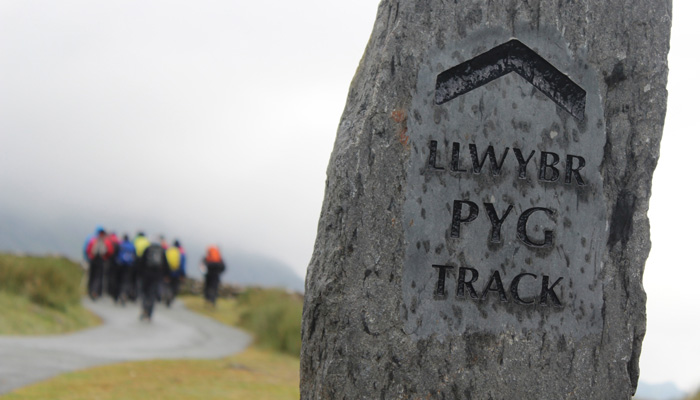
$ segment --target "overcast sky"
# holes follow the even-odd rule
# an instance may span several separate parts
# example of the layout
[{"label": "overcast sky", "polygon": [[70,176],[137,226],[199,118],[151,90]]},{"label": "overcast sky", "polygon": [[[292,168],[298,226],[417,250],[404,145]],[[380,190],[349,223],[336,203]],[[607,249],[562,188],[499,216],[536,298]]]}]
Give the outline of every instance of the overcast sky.
[{"label": "overcast sky", "polygon": [[[68,210],[106,216],[126,215],[164,220],[189,231],[243,250],[267,254],[287,263],[302,277],[312,251],[323,194],[326,168],[349,85],[372,29],[378,1],[153,1],[60,1],[0,0],[0,197],[13,207],[30,207],[40,216]],[[700,142],[694,115],[700,86],[697,82],[699,21],[697,1],[675,1],[669,84],[669,106],[660,162],[654,178],[651,217],[653,248],[644,276],[648,299],[648,328],[641,359],[642,380],[653,383],[671,380],[687,391],[700,385],[700,297],[696,289],[700,275],[694,230],[700,222],[694,202],[698,195],[694,169]]]},{"label": "overcast sky", "polygon": [[21,205],[32,204],[39,213],[50,214],[56,206],[104,215],[126,213],[156,217],[209,237],[203,241],[225,242],[227,246],[269,254],[289,264],[302,277],[311,254],[323,195],[326,167],[349,85],[372,28],[377,5],[372,2],[336,2],[331,9],[326,1],[285,2],[215,1],[1,1],[0,6],[0,187]]}]

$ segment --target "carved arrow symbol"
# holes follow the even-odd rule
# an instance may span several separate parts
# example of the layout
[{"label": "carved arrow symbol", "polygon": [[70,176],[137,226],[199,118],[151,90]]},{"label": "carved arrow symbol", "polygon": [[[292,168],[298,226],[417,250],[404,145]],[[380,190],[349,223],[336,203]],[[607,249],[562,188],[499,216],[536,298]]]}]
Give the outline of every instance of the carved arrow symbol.
[{"label": "carved arrow symbol", "polygon": [[454,67],[440,73],[437,78],[435,100],[436,104],[443,104],[459,96],[467,93],[487,83],[511,72],[516,72],[557,104],[579,120],[584,119],[586,92],[578,85],[531,49],[516,39],[511,40]]}]

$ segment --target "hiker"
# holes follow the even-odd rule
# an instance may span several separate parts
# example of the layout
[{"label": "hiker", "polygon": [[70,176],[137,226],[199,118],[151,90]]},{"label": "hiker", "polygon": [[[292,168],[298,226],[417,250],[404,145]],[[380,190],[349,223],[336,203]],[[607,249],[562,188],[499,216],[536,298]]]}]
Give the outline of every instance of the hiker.
[{"label": "hiker", "polygon": [[117,294],[115,301],[125,305],[127,299],[135,292],[135,288],[133,286],[136,267],[136,251],[134,245],[129,239],[128,235],[124,233],[116,259],[116,264],[118,271],[117,277],[116,278],[118,283]]},{"label": "hiker", "polygon": [[144,231],[139,231],[134,239],[133,243],[136,254],[136,264],[131,278],[132,280],[130,286],[131,292],[128,293],[130,300],[135,301],[141,293],[141,272],[143,268],[142,261],[143,263],[143,253],[150,244],[150,241],[146,237]]},{"label": "hiker", "polygon": [[86,237],[86,238],[83,245],[83,256],[85,261],[89,264],[90,258],[88,252],[88,246],[91,241],[96,237],[98,236],[99,232],[99,231],[104,230],[102,226],[101,225],[97,225],[94,232]]},{"label": "hiker", "polygon": [[205,269],[205,285],[204,292],[205,300],[211,303],[212,306],[215,306],[216,301],[218,294],[218,289],[220,276],[225,270],[225,265],[221,257],[220,252],[217,246],[212,245],[207,248],[206,256],[203,261],[203,265]]},{"label": "hiker", "polygon": [[166,281],[165,300],[167,307],[170,307],[171,303],[178,294],[181,281],[185,280],[186,273],[185,264],[186,260],[185,251],[177,239],[173,241],[173,246],[168,248],[166,251],[166,255],[170,271],[168,275],[166,275],[165,280]]},{"label": "hiker", "polygon": [[104,229],[99,228],[97,235],[90,240],[86,248],[86,252],[90,261],[89,266],[88,291],[90,298],[94,301],[102,295],[103,285],[103,278],[104,268],[106,261],[111,255],[113,251],[112,244],[108,239]]},{"label": "hiker", "polygon": [[111,233],[107,235],[107,240],[111,243],[113,250],[105,265],[105,285],[108,294],[114,301],[116,303],[118,299],[121,282],[120,283],[121,275],[121,268],[117,263],[117,259],[120,249],[120,241],[115,231]]},{"label": "hiker", "polygon": [[142,288],[142,296],[143,296],[141,320],[151,321],[152,317],[155,300],[158,287],[162,281],[164,276],[169,272],[169,268],[165,251],[156,238],[143,252],[140,272]]},{"label": "hiker", "polygon": [[[168,289],[166,284],[167,274],[165,274],[162,279],[157,285],[155,295],[155,301],[159,303],[162,301],[164,296],[167,296]],[[168,250],[169,246],[166,239],[164,235],[158,235],[158,241],[161,247],[164,251]],[[155,241],[152,243],[156,243]]]}]

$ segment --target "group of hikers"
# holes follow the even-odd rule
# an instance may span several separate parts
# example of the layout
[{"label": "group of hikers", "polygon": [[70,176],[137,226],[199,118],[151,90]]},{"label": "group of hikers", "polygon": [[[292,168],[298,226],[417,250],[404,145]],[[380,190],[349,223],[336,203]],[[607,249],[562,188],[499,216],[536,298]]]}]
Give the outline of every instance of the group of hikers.
[{"label": "group of hikers", "polygon": [[[176,238],[170,246],[162,235],[149,240],[143,232],[138,232],[132,241],[126,233],[120,239],[114,231],[109,233],[99,225],[94,234],[87,237],[83,249],[84,256],[89,265],[87,286],[88,294],[93,301],[103,296],[103,288],[116,304],[125,305],[127,301],[137,301],[140,296],[142,300],[141,320],[151,321],[154,306],[157,301],[164,301],[168,308],[179,291],[180,283],[186,278],[186,253],[180,242]],[[220,278],[225,269],[218,246],[209,246],[200,266],[205,274],[204,297],[211,305],[215,305]]]}]

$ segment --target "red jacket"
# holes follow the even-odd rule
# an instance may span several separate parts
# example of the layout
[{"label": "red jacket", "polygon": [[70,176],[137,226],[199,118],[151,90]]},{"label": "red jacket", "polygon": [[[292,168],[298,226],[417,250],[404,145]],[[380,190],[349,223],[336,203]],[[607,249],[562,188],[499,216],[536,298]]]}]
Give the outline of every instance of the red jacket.
[{"label": "red jacket", "polygon": [[87,254],[89,259],[92,260],[99,254],[103,259],[107,259],[113,254],[114,250],[112,243],[106,235],[101,236],[97,236],[92,238],[88,244],[87,249]]}]

